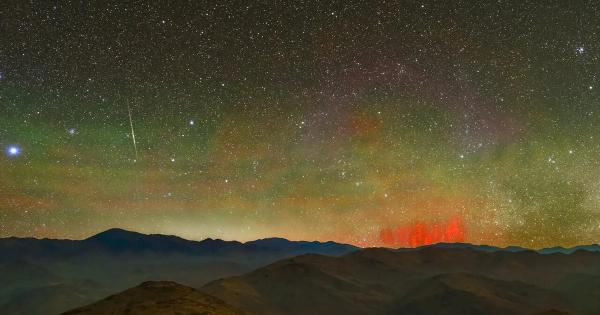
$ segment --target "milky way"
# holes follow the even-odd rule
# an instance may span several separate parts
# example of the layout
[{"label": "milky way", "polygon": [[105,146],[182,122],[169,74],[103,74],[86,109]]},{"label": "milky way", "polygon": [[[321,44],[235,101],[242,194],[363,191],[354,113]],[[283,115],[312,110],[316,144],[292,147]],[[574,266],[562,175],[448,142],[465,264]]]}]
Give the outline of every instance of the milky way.
[{"label": "milky way", "polygon": [[244,240],[273,236],[311,240],[333,240],[365,246],[414,246],[441,241],[454,241],[535,247],[599,242],[600,236],[600,4],[596,1],[464,1],[386,2],[364,1],[290,2],[242,1],[128,4],[27,3],[16,1],[0,5],[0,144],[4,153],[0,158],[0,236],[82,238],[113,226],[149,233],[168,233],[194,239],[207,237]]}]

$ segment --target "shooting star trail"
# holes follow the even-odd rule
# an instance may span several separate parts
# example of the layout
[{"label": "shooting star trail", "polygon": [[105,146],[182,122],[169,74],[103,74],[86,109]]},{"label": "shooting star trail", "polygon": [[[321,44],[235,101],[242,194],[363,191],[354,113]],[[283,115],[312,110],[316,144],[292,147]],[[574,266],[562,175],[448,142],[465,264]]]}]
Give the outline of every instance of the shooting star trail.
[{"label": "shooting star trail", "polygon": [[136,162],[138,158],[137,144],[136,143],[135,134],[132,121],[131,109],[130,108],[129,103],[127,103],[127,106],[131,131],[133,143],[135,154],[135,158],[134,162]]}]

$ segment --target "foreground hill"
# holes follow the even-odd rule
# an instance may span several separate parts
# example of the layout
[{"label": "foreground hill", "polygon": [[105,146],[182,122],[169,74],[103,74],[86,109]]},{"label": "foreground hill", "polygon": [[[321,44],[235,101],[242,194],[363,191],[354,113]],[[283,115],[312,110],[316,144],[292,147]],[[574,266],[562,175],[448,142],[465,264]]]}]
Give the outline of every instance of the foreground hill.
[{"label": "foreground hill", "polygon": [[65,313],[65,315],[170,315],[191,315],[195,314],[212,315],[243,315],[244,313],[233,308],[221,300],[206,294],[200,292],[192,288],[172,282],[145,282],[138,286],[107,298],[88,306],[82,307]]},{"label": "foreground hill", "polygon": [[454,273],[452,274],[442,274],[425,279],[405,294],[397,307],[397,312],[401,314],[468,314],[472,313],[492,315],[511,314],[529,314],[535,311],[546,310],[550,307],[565,309],[569,308],[568,303],[556,292],[518,281],[505,281],[488,278],[480,275]]},{"label": "foreground hill", "polygon": [[353,246],[331,242],[317,242],[291,241],[279,238],[265,239],[244,243],[211,239],[192,241],[169,235],[149,235],[117,229],[112,229],[83,240],[67,240],[7,238],[0,240],[0,314],[39,315],[55,314],[96,301],[112,293],[121,291],[145,281],[156,280],[167,280],[198,288],[211,280],[245,273],[278,260],[308,253],[316,253],[326,255],[341,255],[359,249]]},{"label": "foreground hill", "polygon": [[600,314],[600,292],[597,287],[600,271],[600,252],[577,251],[571,254],[542,254],[531,251],[480,251],[469,248],[442,248],[430,247],[415,251],[398,251],[383,249],[366,249],[338,257],[330,257],[318,255],[305,255],[283,260],[241,276],[232,277],[212,282],[202,288],[204,292],[220,298],[234,306],[258,314],[280,315],[321,314],[345,314],[524,314]]}]

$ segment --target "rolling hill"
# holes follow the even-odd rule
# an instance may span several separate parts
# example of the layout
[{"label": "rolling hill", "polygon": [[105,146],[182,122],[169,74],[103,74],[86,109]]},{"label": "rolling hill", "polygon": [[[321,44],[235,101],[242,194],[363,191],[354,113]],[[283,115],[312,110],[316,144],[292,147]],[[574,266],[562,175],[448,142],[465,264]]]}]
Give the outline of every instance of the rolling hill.
[{"label": "rolling hill", "polygon": [[192,288],[172,282],[145,282],[138,286],[115,295],[110,296],[96,303],[64,313],[66,315],[117,315],[121,314],[136,315],[237,315],[248,314],[235,309],[221,300],[212,296],[202,293]]},{"label": "rolling hill", "polygon": [[[323,314],[365,314],[530,314],[548,312],[564,312],[576,314],[598,314],[600,293],[595,290],[600,272],[600,253],[579,251],[568,254],[542,254],[531,251],[480,251],[469,248],[443,248],[429,247],[414,251],[397,251],[385,249],[366,249],[350,253],[340,257],[330,257],[318,255],[304,255],[280,261],[244,275],[214,281],[203,287],[202,291],[220,298],[234,306],[258,314],[278,315]],[[586,293],[581,294],[578,288],[590,288]]]}]

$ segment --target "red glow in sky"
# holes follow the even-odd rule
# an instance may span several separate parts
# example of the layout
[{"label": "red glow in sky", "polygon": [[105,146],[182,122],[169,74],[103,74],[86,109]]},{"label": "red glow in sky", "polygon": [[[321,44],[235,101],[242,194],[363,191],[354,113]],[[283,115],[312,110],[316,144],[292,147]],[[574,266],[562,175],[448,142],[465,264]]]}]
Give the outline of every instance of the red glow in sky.
[{"label": "red glow in sky", "polygon": [[442,242],[463,242],[465,238],[465,229],[461,219],[458,217],[453,217],[443,224],[435,223],[416,222],[410,225],[404,226],[400,226],[396,228],[385,228],[380,231],[380,240],[387,246],[410,247],[414,247]]}]

